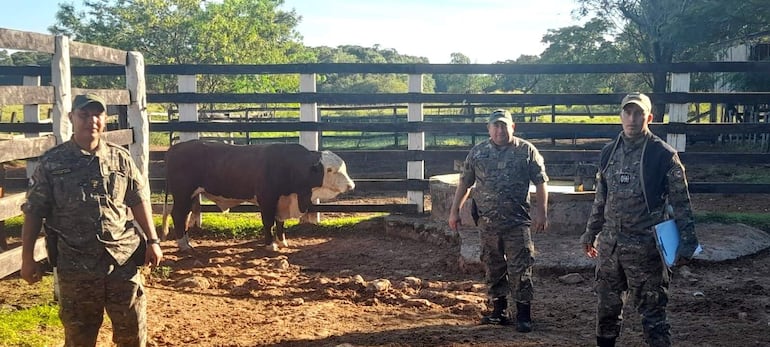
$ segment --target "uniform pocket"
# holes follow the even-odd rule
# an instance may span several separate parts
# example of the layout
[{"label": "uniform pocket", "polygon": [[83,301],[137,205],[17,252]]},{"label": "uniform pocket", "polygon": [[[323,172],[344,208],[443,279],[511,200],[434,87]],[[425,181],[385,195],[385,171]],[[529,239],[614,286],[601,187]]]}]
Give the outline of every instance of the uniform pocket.
[{"label": "uniform pocket", "polygon": [[124,173],[117,171],[112,171],[110,174],[109,188],[109,192],[112,199],[117,202],[123,203],[125,196],[126,188],[128,183],[127,181],[127,177]]},{"label": "uniform pocket", "polygon": [[86,201],[86,193],[83,186],[78,179],[73,175],[62,174],[58,175],[53,175],[52,180],[52,191],[55,204],[59,208],[72,208],[76,204],[81,204]]}]

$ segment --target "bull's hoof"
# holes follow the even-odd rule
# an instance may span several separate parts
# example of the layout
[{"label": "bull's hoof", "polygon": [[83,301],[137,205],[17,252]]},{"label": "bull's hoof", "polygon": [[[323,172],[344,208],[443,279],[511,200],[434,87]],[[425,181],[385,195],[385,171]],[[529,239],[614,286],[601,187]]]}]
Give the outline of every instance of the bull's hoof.
[{"label": "bull's hoof", "polygon": [[277,252],[279,249],[280,248],[278,243],[274,242],[269,245],[265,246],[269,249],[267,250],[273,250],[271,251]]}]

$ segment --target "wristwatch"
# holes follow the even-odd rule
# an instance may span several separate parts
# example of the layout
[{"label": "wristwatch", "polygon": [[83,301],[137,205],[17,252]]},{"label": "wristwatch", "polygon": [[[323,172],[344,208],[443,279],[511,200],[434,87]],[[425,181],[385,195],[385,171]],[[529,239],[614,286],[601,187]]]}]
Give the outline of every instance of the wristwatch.
[{"label": "wristwatch", "polygon": [[158,239],[148,239],[147,242],[147,244],[152,245],[152,244],[156,244],[160,245],[160,240]]}]

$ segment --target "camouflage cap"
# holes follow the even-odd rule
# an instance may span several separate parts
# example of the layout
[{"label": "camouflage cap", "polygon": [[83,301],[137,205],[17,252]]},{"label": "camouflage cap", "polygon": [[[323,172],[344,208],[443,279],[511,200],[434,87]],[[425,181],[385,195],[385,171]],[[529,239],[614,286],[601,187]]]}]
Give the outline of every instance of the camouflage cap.
[{"label": "camouflage cap", "polygon": [[493,124],[498,121],[506,123],[507,125],[511,125],[514,123],[512,119],[512,116],[509,111],[501,109],[497,109],[491,113],[489,117],[488,124]]},{"label": "camouflage cap", "polygon": [[645,115],[650,114],[652,110],[652,106],[650,98],[646,95],[642,93],[630,93],[624,97],[621,103],[621,108],[623,108],[627,105],[631,103],[636,104],[641,107]]},{"label": "camouflage cap", "polygon": [[92,93],[82,94],[76,96],[73,102],[73,110],[77,109],[81,109],[92,103],[96,103],[102,107],[102,110],[106,110],[106,104],[105,100],[101,97],[97,95]]}]

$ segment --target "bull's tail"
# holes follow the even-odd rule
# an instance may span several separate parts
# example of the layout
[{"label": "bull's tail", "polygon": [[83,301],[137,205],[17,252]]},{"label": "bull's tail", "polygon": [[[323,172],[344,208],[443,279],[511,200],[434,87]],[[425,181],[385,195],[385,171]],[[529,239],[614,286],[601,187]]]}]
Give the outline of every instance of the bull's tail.
[{"label": "bull's tail", "polygon": [[168,213],[169,215],[168,206],[168,179],[166,179],[165,186],[165,193],[163,209],[161,235],[159,235],[161,240],[166,240],[169,234],[168,229]]}]

